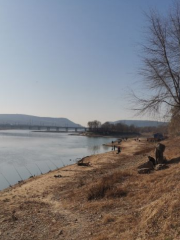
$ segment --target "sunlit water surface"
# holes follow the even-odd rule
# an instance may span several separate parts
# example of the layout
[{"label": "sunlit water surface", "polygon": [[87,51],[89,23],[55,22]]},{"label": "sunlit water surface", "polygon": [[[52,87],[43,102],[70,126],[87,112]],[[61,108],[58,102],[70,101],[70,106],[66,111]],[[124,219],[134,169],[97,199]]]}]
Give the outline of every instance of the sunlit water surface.
[{"label": "sunlit water surface", "polygon": [[38,175],[63,166],[75,163],[78,159],[87,156],[100,153],[106,152],[112,150],[108,147],[102,145],[105,143],[110,142],[116,140],[113,138],[91,137],[91,138],[82,136],[70,135],[67,133],[49,133],[33,132],[29,130],[7,130],[3,131],[0,131],[0,190],[6,188],[10,185],[12,185],[23,179],[23,180],[28,178],[32,175]]}]

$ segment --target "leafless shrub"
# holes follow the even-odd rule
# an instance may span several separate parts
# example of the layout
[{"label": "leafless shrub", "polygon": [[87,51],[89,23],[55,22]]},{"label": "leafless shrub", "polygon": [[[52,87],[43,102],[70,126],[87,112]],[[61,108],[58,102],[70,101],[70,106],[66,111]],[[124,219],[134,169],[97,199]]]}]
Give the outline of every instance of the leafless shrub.
[{"label": "leafless shrub", "polygon": [[104,198],[104,197],[109,198],[113,198],[122,197],[127,195],[127,191],[121,187],[119,186],[115,186],[115,184],[119,184],[126,180],[131,175],[129,172],[125,172],[117,171],[113,173],[104,177],[96,183],[90,186],[87,191],[87,198],[89,201],[92,200],[96,200]]},{"label": "leafless shrub", "polygon": [[113,188],[108,190],[106,194],[107,198],[116,198],[125,197],[127,194],[127,190],[124,189],[120,186],[116,187],[118,186],[113,187]]},{"label": "leafless shrub", "polygon": [[110,186],[108,182],[102,181],[94,185],[89,189],[88,194],[88,200],[92,200],[96,199],[94,200],[100,199],[104,197],[107,190],[110,189]]}]

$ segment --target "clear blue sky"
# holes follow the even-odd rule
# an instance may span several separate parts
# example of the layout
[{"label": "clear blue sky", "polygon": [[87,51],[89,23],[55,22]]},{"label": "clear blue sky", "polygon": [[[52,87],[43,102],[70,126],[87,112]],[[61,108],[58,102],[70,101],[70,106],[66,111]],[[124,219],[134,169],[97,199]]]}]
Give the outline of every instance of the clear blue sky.
[{"label": "clear blue sky", "polygon": [[129,89],[134,87],[135,83],[138,79],[137,73],[139,64],[138,49],[138,43],[143,41],[143,30],[146,25],[146,19],[143,11],[148,12],[151,7],[155,8],[164,14],[173,1],[169,0],[59,0],[0,0],[0,113],[14,113],[54,117],[65,117],[79,124],[86,125],[88,121],[97,119],[102,122],[133,118],[134,112],[128,110],[129,106],[126,97]]}]

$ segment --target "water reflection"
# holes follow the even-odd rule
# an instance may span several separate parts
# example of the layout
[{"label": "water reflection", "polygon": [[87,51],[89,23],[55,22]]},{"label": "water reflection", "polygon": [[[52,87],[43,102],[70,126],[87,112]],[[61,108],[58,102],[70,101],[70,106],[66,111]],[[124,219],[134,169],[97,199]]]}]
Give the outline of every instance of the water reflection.
[{"label": "water reflection", "polygon": [[88,146],[88,149],[90,153],[91,151],[91,155],[96,154],[98,154],[99,153],[101,148],[106,152],[106,151],[110,151],[111,148],[103,145],[102,146],[98,145],[93,145],[95,146]]},{"label": "water reflection", "polygon": [[91,153],[91,155],[95,154],[99,152],[101,146],[95,145],[93,146],[88,146],[88,149]]}]

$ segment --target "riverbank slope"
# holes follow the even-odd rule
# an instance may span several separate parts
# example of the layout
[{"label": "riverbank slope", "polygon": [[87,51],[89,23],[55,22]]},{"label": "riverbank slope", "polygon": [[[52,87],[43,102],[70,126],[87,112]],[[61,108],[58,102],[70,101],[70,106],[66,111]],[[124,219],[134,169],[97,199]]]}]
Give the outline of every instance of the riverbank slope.
[{"label": "riverbank slope", "polygon": [[90,162],[90,166],[86,167],[74,165],[68,166],[49,173],[28,180],[23,183],[0,192],[0,239],[5,240],[20,239],[24,240],[37,239],[63,239],[67,240],[74,239],[89,239],[98,240],[121,239],[180,239],[180,162],[180,138],[164,140],[166,146],[165,155],[168,161],[169,168],[161,171],[155,171],[150,174],[140,176],[137,172],[137,166],[142,163],[147,161],[147,155],[154,156],[155,143],[149,143],[144,139],[140,139],[141,142],[130,139],[121,143],[122,152],[118,154],[114,151],[96,155],[86,158],[86,162]]}]

